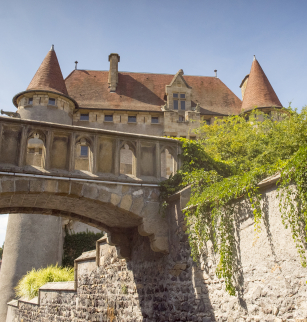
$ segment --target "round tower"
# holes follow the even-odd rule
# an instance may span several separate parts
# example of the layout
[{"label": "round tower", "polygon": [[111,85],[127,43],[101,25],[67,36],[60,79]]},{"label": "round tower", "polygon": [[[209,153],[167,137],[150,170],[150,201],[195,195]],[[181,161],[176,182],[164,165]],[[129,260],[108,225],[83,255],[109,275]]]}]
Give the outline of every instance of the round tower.
[{"label": "round tower", "polygon": [[253,61],[249,75],[245,76],[240,86],[242,91],[242,99],[243,99],[241,112],[247,114],[256,108],[260,110],[265,113],[270,113],[283,107],[273,88],[255,56],[254,57]]},{"label": "round tower", "polygon": [[29,85],[26,91],[16,94],[13,99],[13,104],[17,107],[17,111],[22,119],[28,119],[56,123],[72,125],[73,112],[77,105],[76,101],[69,97],[64,80],[53,44],[50,50],[44,59]]},{"label": "round tower", "polygon": [[[15,293],[14,289],[20,278],[33,268],[37,269],[48,265],[58,263],[60,266],[62,261],[63,239],[62,219],[58,217],[34,214],[10,214],[9,217],[5,241],[5,248],[3,256],[3,262],[0,273],[0,322],[6,322],[7,303],[15,297]],[[17,111],[22,119],[26,119],[72,125],[73,110],[77,107],[77,103],[71,98],[68,95],[65,83],[53,45],[26,90],[17,94],[13,99],[13,103],[18,109]]]}]

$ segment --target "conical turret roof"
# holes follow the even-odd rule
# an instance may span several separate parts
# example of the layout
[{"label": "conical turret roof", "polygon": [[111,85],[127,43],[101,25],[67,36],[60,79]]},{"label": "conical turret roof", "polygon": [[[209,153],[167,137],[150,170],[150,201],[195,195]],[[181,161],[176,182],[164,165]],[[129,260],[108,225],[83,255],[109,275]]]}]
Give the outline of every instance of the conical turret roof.
[{"label": "conical turret roof", "polygon": [[43,90],[62,93],[67,96],[68,94],[62,73],[60,67],[53,45],[47,54],[40,66],[29,85],[27,90]]},{"label": "conical turret roof", "polygon": [[242,107],[242,111],[246,111],[252,109],[256,107],[283,107],[279,100],[274,90],[256,58],[254,58],[249,76],[248,81],[243,100]]}]

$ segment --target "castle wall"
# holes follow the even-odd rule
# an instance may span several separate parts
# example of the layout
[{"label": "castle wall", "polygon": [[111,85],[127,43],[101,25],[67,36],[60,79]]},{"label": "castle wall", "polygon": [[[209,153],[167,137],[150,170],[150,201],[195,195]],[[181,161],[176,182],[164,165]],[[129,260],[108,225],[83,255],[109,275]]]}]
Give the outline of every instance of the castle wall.
[{"label": "castle wall", "polygon": [[78,287],[76,293],[61,291],[48,293],[41,291],[40,307],[25,303],[20,303],[18,314],[13,321],[50,321],[55,320],[79,322],[84,321],[141,321],[145,322],[160,321],[190,321],[197,322],[226,321],[270,321],[274,322],[291,321],[305,321],[307,314],[307,304],[306,269],[301,266],[289,229],[284,228],[279,212],[276,188],[271,186],[265,189],[263,196],[264,215],[261,232],[257,241],[254,244],[254,231],[251,211],[243,201],[235,220],[234,232],[237,242],[235,254],[237,296],[230,296],[225,290],[224,279],[218,279],[215,275],[217,260],[209,241],[204,250],[203,260],[197,265],[191,258],[182,209],[189,198],[189,189],[184,190],[172,199],[166,215],[168,219],[170,229],[169,233],[170,253],[166,255],[153,252],[150,248],[148,238],[142,237],[135,230],[132,235],[132,255],[129,261],[118,258],[115,247],[103,243],[99,248],[99,267],[96,266],[96,252],[89,252],[78,268]]}]

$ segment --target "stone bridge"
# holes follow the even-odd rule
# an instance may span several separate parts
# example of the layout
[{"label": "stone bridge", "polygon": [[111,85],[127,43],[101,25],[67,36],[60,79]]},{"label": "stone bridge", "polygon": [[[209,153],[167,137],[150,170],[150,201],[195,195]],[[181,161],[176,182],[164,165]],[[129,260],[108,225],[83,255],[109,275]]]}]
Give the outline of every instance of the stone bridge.
[{"label": "stone bridge", "polygon": [[165,253],[169,251],[167,222],[160,213],[158,184],[163,178],[164,164],[166,151],[171,156],[173,172],[180,166],[177,154],[181,153],[179,141],[173,139],[124,133],[28,120],[0,117],[0,213],[34,213],[61,216],[72,218],[104,230],[109,233],[111,244],[117,246],[120,256],[126,258],[130,257],[129,236],[133,228],[137,227],[140,234],[149,237],[152,250]]}]

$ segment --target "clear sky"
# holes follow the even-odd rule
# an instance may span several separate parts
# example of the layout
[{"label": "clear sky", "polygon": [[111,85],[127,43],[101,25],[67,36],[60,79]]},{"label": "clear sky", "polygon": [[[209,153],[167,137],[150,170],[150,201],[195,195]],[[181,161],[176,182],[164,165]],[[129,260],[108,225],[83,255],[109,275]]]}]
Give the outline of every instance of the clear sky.
[{"label": "clear sky", "polygon": [[[214,76],[214,70],[218,69],[218,77],[241,99],[240,81],[249,73],[254,53],[268,77],[281,102],[285,107],[292,101],[292,106],[300,108],[307,104],[306,90],[307,82],[307,24],[306,20],[307,0],[259,0],[255,1],[239,0],[157,0],[153,1],[145,0],[54,0],[50,1],[34,0],[2,0],[0,10],[0,108],[6,110],[15,110],[12,104],[12,98],[17,92],[24,91],[53,43],[65,78],[74,68],[74,61],[79,60],[78,69],[108,70],[108,55],[112,52],[118,53],[120,57],[119,71],[166,73],[175,74],[179,69],[183,69],[186,75],[195,75]],[[4,235],[0,230],[0,246]]]}]

